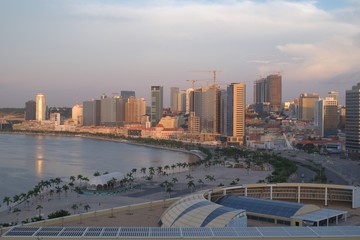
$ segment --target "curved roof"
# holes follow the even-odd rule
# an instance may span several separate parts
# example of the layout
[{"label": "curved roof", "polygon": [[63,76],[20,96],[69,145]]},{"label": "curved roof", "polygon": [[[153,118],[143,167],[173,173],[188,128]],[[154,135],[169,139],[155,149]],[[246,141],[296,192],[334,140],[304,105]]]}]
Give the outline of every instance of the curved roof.
[{"label": "curved roof", "polygon": [[222,227],[234,225],[242,225],[246,226],[246,218],[245,211],[243,210],[226,207],[212,202],[204,198],[203,194],[195,194],[183,198],[176,202],[172,205],[165,211],[161,217],[162,226],[165,227]]},{"label": "curved roof", "polygon": [[236,196],[226,195],[216,202],[224,206],[231,207],[237,209],[244,209],[248,212],[257,213],[276,216],[290,218],[299,214],[304,214],[321,209],[314,205],[307,205],[300,203],[271,200],[249,197],[240,196]]},{"label": "curved roof", "polygon": [[88,185],[88,189],[91,189],[91,186],[105,185],[110,180],[114,178],[118,181],[122,180],[124,178],[124,174],[120,172],[114,172],[110,173],[94,177],[89,180]]}]

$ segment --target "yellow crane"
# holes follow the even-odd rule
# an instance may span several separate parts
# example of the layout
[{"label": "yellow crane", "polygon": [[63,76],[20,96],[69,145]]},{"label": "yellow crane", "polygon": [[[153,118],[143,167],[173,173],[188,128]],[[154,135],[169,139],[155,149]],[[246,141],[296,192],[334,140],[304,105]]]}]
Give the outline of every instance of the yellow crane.
[{"label": "yellow crane", "polygon": [[185,80],[188,82],[192,82],[192,88],[194,88],[195,84],[195,82],[202,81],[206,81],[211,80],[213,79],[200,79],[196,80],[192,79],[193,80]]}]

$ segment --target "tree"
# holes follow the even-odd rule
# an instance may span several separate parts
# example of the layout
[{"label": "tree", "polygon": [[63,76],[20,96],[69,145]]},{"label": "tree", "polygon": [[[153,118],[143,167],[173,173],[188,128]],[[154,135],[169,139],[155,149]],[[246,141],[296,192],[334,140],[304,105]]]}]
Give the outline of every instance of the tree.
[{"label": "tree", "polygon": [[60,200],[60,195],[62,191],[62,188],[60,186],[56,186],[55,190],[56,188],[56,192],[58,195],[58,196]]},{"label": "tree", "polygon": [[19,208],[14,208],[13,211],[13,213],[15,213],[17,217],[16,223],[17,222],[18,223],[19,222],[18,217],[18,216],[21,211]]},{"label": "tree", "polygon": [[198,182],[201,186],[202,189],[204,183],[202,179],[198,179]]},{"label": "tree", "polygon": [[78,205],[76,204],[74,204],[70,207],[73,209],[75,215],[77,208],[78,210]]},{"label": "tree", "polygon": [[37,205],[36,210],[38,210],[39,213],[38,214],[39,217],[41,217],[41,210],[44,208],[40,205]]},{"label": "tree", "polygon": [[137,170],[138,169],[134,168],[131,170],[131,174],[132,172],[135,176],[136,179],[136,174]]},{"label": "tree", "polygon": [[3,203],[5,203],[8,207],[11,201],[12,202],[11,198],[6,196],[5,198],[4,196]]},{"label": "tree", "polygon": [[80,186],[81,188],[81,182],[83,178],[83,177],[80,173],[77,177],[77,180],[79,180]]},{"label": "tree", "polygon": [[93,175],[93,176],[97,177],[95,176],[100,176],[101,175],[99,171],[96,171]]},{"label": "tree", "polygon": [[144,174],[145,175],[146,174],[146,170],[147,168],[146,167],[142,167],[140,170],[140,172]]},{"label": "tree", "polygon": [[60,210],[53,213],[51,213],[48,215],[48,219],[50,219],[62,217],[71,215],[68,211],[64,210]]},{"label": "tree", "polygon": [[75,176],[70,176],[69,178],[71,182],[74,182],[76,180]]},{"label": "tree", "polygon": [[89,204],[85,204],[87,205],[84,205],[84,209],[87,213],[90,208],[91,208]]},{"label": "tree", "polygon": [[186,179],[193,179],[193,176],[191,174],[187,174],[186,177]]},{"label": "tree", "polygon": [[67,195],[67,191],[69,190],[69,186],[66,184],[64,185],[63,185],[62,189],[63,189],[66,195]]},{"label": "tree", "polygon": [[189,180],[187,184],[187,185],[191,192],[192,192],[192,191],[195,186],[194,181],[193,180]]},{"label": "tree", "polygon": [[20,199],[20,196],[18,195],[14,195],[13,198],[13,203],[17,203]]}]

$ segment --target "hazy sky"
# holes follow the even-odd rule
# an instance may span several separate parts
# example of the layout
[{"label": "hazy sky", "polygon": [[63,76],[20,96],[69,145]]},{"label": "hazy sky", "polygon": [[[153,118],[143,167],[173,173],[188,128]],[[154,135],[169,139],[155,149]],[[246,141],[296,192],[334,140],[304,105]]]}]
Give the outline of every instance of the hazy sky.
[{"label": "hazy sky", "polygon": [[[234,82],[245,82],[247,86],[247,103],[252,103],[253,81],[261,76],[281,72],[283,76],[283,100],[291,100],[303,92],[318,92],[323,97],[329,90],[338,90],[343,104],[345,91],[360,81],[360,0],[339,1],[332,0],[316,1],[266,1],[204,0],[192,1],[158,0],[128,1],[64,0],[60,1],[50,0],[1,0],[0,5],[0,107],[24,107],[26,101],[34,99],[37,92],[45,93],[48,106],[71,106],[77,102],[98,98],[103,93],[110,95],[125,90],[135,90],[137,97],[144,97],[149,101],[150,85],[164,85],[165,105],[169,105],[169,97],[170,87],[177,86],[184,89],[192,86],[186,79],[205,79],[213,77],[209,72],[194,72],[221,68],[223,72],[218,74],[218,80],[224,84]],[[198,81],[197,86],[207,83]]]}]

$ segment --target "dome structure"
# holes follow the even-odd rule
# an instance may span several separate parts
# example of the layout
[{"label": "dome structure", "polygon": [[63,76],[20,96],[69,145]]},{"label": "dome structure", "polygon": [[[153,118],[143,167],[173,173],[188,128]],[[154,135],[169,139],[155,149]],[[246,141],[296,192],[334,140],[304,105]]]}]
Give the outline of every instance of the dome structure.
[{"label": "dome structure", "polygon": [[242,210],[226,207],[212,202],[204,198],[204,195],[200,193],[201,194],[194,194],[183,198],[176,202],[167,209],[163,214],[161,218],[162,227],[232,227],[230,226],[245,227],[247,224],[247,220],[246,215],[244,210]]}]

